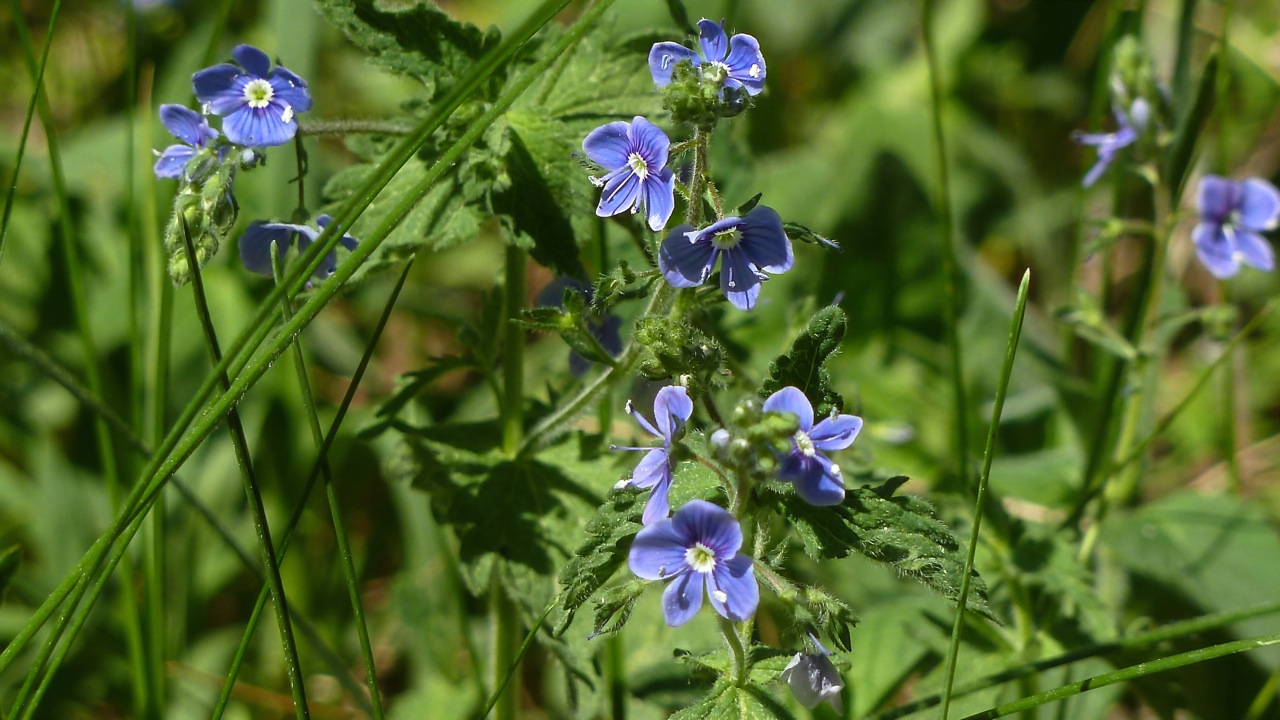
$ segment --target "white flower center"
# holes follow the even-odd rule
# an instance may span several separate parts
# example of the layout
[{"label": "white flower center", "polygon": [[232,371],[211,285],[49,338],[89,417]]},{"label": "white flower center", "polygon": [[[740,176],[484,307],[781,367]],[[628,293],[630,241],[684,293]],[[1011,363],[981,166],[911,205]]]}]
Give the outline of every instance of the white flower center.
[{"label": "white flower center", "polygon": [[808,434],[802,430],[798,430],[795,434],[794,437],[798,450],[806,457],[813,457],[816,453],[816,449],[812,440]]},{"label": "white flower center", "polygon": [[641,154],[637,152],[633,152],[628,157],[627,163],[642,182],[647,178],[649,172],[648,165],[646,161]]},{"label": "white flower center", "polygon": [[725,63],[717,61],[713,61],[702,64],[702,76],[714,82],[721,83],[729,76],[729,68]]},{"label": "white flower center", "polygon": [[686,550],[686,561],[690,566],[694,570],[701,573],[707,573],[712,571],[716,564],[716,559],[714,551],[703,543],[699,542],[692,547]]},{"label": "white flower center", "polygon": [[758,79],[762,75],[762,70],[759,64],[752,64],[750,68],[748,73],[750,77],[754,79]]},{"label": "white flower center", "polygon": [[713,247],[718,250],[726,250],[734,248],[741,242],[742,234],[738,229],[733,228],[716,233],[711,239]]},{"label": "white flower center", "polygon": [[267,106],[274,96],[274,90],[268,81],[259,77],[248,82],[244,88],[243,95],[250,108],[263,108]]}]

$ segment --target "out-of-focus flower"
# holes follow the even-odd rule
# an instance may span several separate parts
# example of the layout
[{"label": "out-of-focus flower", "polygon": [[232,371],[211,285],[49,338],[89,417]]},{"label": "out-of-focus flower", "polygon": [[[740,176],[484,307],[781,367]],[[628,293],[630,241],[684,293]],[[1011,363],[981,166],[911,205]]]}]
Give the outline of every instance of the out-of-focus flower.
[{"label": "out-of-focus flower", "polygon": [[692,414],[693,406],[685,388],[678,386],[667,386],[658,391],[654,403],[655,424],[651,424],[646,418],[635,410],[633,404],[629,400],[626,409],[646,431],[662,440],[662,446],[656,448],[612,446],[612,449],[647,451],[630,478],[619,483],[618,488],[632,485],[642,488],[653,488],[641,520],[646,526],[668,517],[670,510],[668,496],[673,477],[673,463],[671,457],[671,447],[676,434]]},{"label": "out-of-focus flower", "polygon": [[1197,200],[1201,220],[1193,230],[1192,237],[1199,259],[1212,274],[1221,279],[1235,275],[1243,263],[1265,271],[1272,271],[1275,267],[1274,251],[1261,233],[1275,228],[1280,221],[1280,192],[1267,181],[1257,178],[1235,181],[1215,175],[1207,175],[1200,183]]},{"label": "out-of-focus flower", "polygon": [[695,287],[705,282],[710,275],[719,256],[724,255],[721,271],[721,287],[730,303],[742,310],[753,310],[760,292],[760,283],[768,277],[764,274],[787,272],[795,264],[792,247],[777,212],[765,206],[757,206],[741,217],[727,217],[698,231],[688,225],[681,225],[672,230],[662,243],[658,257],[660,270],[670,285],[680,288]]},{"label": "out-of-focus flower", "polygon": [[236,64],[222,64],[197,72],[193,77],[193,87],[198,100],[204,105],[205,111],[223,117],[222,131],[233,144],[260,147],[280,145],[292,139],[297,132],[296,113],[310,111],[312,102],[306,81],[283,67],[273,67],[266,53],[250,45],[239,45],[231,52]]},{"label": "out-of-focus flower", "polygon": [[758,604],[759,590],[754,576],[752,558],[739,552],[743,539],[739,522],[727,511],[704,500],[693,500],[681,508],[671,517],[647,526],[636,535],[630,550],[628,562],[633,573],[644,579],[671,581],[662,595],[665,621],[671,626],[679,626],[690,620],[702,606],[704,591],[716,613],[730,620],[743,621],[752,616]]},{"label": "out-of-focus flower", "polygon": [[[603,349],[615,358],[622,353],[621,325],[623,320],[614,314],[607,314],[597,322],[588,319],[585,326]],[[590,285],[585,285],[569,277],[561,277],[546,285],[537,297],[536,305],[544,307],[563,307],[564,294],[567,289],[571,289],[583,295],[585,305],[589,306],[593,301],[593,291]],[[576,351],[571,349],[569,357],[570,372],[575,376],[581,376],[589,370],[592,362]]]},{"label": "out-of-focus flower", "polygon": [[666,167],[670,142],[664,131],[638,115],[631,123],[620,121],[608,123],[593,130],[584,140],[583,148],[588,158],[608,172],[604,177],[592,178],[592,183],[604,189],[595,213],[602,217],[609,217],[629,210],[636,213],[643,206],[648,226],[655,232],[664,228],[674,209],[675,176],[672,170]]},{"label": "out-of-focus flower", "polygon": [[825,701],[838,714],[842,714],[842,708],[840,694],[844,686],[837,669],[830,659],[828,651],[811,636],[817,648],[818,653],[797,653],[783,671],[781,677],[789,686],[797,700],[805,707],[811,709]]},{"label": "out-of-focus flower", "polygon": [[796,415],[799,427],[792,440],[792,450],[780,458],[779,478],[792,482],[798,495],[808,503],[818,506],[836,505],[844,501],[845,489],[840,468],[823,453],[847,448],[853,443],[863,423],[860,417],[846,414],[834,414],[815,425],[812,405],[802,391],[790,385],[777,391],[764,401],[763,410]]},{"label": "out-of-focus flower", "polygon": [[1111,164],[1119,151],[1135,143],[1150,122],[1151,108],[1146,100],[1139,98],[1132,103],[1127,113],[1118,107],[1112,109],[1119,129],[1112,133],[1085,133],[1077,132],[1072,136],[1076,141],[1086,145],[1098,147],[1098,158],[1095,164],[1083,178],[1082,185],[1087,188],[1096,182]]},{"label": "out-of-focus flower", "polygon": [[173,104],[166,104],[160,106],[159,113],[162,124],[172,135],[183,143],[171,145],[161,152],[157,152],[158,157],[154,167],[154,172],[158,178],[190,178],[187,167],[191,160],[212,141],[218,137],[219,133],[210,127],[202,115],[184,106]]},{"label": "out-of-focus flower", "polygon": [[[240,257],[246,268],[252,272],[269,277],[273,276],[271,249],[274,243],[278,262],[282,264],[292,241],[296,238],[299,255],[305,252],[332,220],[329,215],[320,215],[317,220],[318,229],[304,225],[284,223],[272,223],[257,221],[251,224],[240,237],[239,246]],[[333,275],[337,266],[336,250],[327,254],[313,275],[315,279],[322,281]],[[344,234],[338,242],[349,251],[355,250],[359,242],[349,234]]]},{"label": "out-of-focus flower", "polygon": [[742,88],[753,97],[763,90],[766,73],[766,65],[756,38],[747,34],[736,34],[729,38],[721,24],[705,18],[698,22],[700,33],[699,42],[701,54],[674,42],[661,42],[652,46],[649,57],[649,64],[654,83],[661,87],[670,84],[675,66],[685,60],[701,70],[704,78],[712,78],[723,85],[726,90]]}]

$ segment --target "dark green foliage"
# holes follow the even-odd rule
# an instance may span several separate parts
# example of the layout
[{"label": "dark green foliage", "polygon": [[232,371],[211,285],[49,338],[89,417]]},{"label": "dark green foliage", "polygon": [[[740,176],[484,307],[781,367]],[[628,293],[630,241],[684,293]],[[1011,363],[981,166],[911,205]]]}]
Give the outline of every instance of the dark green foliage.
[{"label": "dark green foliage", "polygon": [[616,361],[597,339],[591,328],[589,323],[598,321],[589,316],[583,293],[575,288],[565,288],[561,307],[537,307],[523,311],[521,323],[530,329],[549,330],[557,332],[573,350],[587,360],[612,365]]},{"label": "dark green foliage", "polygon": [[688,323],[661,317],[646,316],[637,322],[634,331],[634,339],[646,352],[639,369],[640,374],[651,380],[664,380],[679,377],[694,396],[711,389],[723,387],[728,377],[726,366],[727,355],[721,344],[715,339]]},{"label": "dark green foliage", "polygon": [[1209,56],[1203,69],[1192,105],[1184,111],[1178,119],[1173,139],[1168,149],[1166,165],[1166,182],[1171,194],[1171,200],[1176,203],[1181,196],[1189,171],[1196,144],[1201,137],[1203,128],[1213,111],[1216,96],[1217,66],[1221,59],[1216,53]]},{"label": "dark green foliage", "polygon": [[[780,513],[788,518],[808,554],[817,559],[839,559],[855,552],[877,561],[891,565],[903,575],[917,580],[954,602],[958,598],[965,560],[963,546],[950,530],[939,520],[929,503],[912,496],[894,496],[894,491],[908,479],[899,476],[876,486],[866,486],[848,489],[844,503],[834,507],[813,507],[791,493],[773,494]],[[993,620],[997,619],[988,605],[986,585],[974,571],[966,608]]]},{"label": "dark green foliage", "polygon": [[19,566],[21,557],[21,548],[16,545],[7,548],[0,553],[0,602],[3,602],[4,594]]},{"label": "dark green foliage", "polygon": [[733,685],[726,680],[720,680],[714,687],[709,695],[700,702],[670,716],[670,720],[789,720],[794,717],[789,711],[774,698],[775,691],[752,682],[740,687]]},{"label": "dark green foliage", "polygon": [[558,275],[581,279],[587,276],[579,258],[573,226],[565,212],[567,208],[561,205],[517,130],[513,127],[510,134],[510,150],[505,158],[511,184],[493,195],[493,210],[503,216],[509,235],[513,237],[527,236],[532,244],[530,255],[538,262],[554,271]]},{"label": "dark green foliage", "polygon": [[593,306],[601,313],[622,300],[637,299],[648,296],[654,283],[659,281],[656,271],[636,272],[624,259],[607,274],[599,277],[594,286]]},{"label": "dark green foliage", "polygon": [[624,562],[632,539],[641,528],[640,517],[647,494],[636,490],[624,490],[612,494],[586,525],[587,538],[560,572],[561,598],[562,613],[555,624],[555,634],[562,634],[572,621],[577,610],[597,591],[601,588]]},{"label": "dark green foliage", "polygon": [[803,391],[814,407],[816,418],[843,410],[843,397],[835,390],[829,373],[823,365],[829,357],[838,351],[846,329],[846,316],[838,306],[827,306],[818,311],[792,343],[788,351],[770,363],[769,372],[760,392],[762,399],[786,386],[794,386]]}]

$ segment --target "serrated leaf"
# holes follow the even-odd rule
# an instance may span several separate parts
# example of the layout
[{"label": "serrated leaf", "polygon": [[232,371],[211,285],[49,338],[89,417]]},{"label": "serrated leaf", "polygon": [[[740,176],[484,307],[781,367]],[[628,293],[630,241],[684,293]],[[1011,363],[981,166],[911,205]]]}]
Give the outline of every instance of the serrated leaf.
[{"label": "serrated leaf", "polygon": [[561,603],[562,613],[555,627],[555,634],[562,634],[572,621],[577,610],[601,588],[624,562],[632,539],[641,528],[640,517],[647,494],[634,490],[624,490],[613,493],[599,509],[586,526],[587,540],[574,552],[574,556],[558,574],[562,588]]},{"label": "serrated leaf", "polygon": [[672,715],[669,720],[791,720],[794,716],[783,706],[775,700],[767,689],[752,683],[737,687],[721,681],[713,689],[712,694],[701,702]]},{"label": "serrated leaf", "polygon": [[762,386],[761,397],[765,397],[787,386],[794,386],[802,390],[814,407],[816,417],[823,417],[833,411],[839,412],[843,407],[843,398],[834,388],[829,374],[823,365],[830,356],[839,350],[846,329],[846,317],[843,311],[834,305],[820,309],[812,318],[807,326],[793,341],[788,351],[770,363],[769,374]]},{"label": "serrated leaf", "polygon": [[621,629],[630,617],[636,603],[649,584],[646,580],[632,579],[625,583],[611,587],[601,592],[594,602],[595,611],[594,626],[590,638],[615,632]]},{"label": "serrated leaf", "polygon": [[554,176],[558,169],[548,163],[535,160],[522,137],[522,131],[513,123],[510,135],[510,148],[505,157],[510,184],[504,191],[494,193],[492,200],[495,211],[503,215],[510,233],[527,236],[532,242],[530,254],[536,261],[561,276],[586,279],[586,272],[580,260],[573,226],[566,213],[570,208],[562,204],[553,191],[548,175]]},{"label": "serrated leaf", "polygon": [[[917,580],[953,602],[957,600],[964,570],[965,557],[962,544],[938,518],[928,503],[916,497],[892,495],[892,491],[906,479],[895,479],[878,487],[864,486],[847,490],[844,502],[838,506],[816,507],[808,504],[793,493],[775,494],[782,516],[787,517],[808,554],[815,559],[838,559],[855,552],[874,560],[891,565],[902,574]],[[986,585],[974,570],[966,608],[998,622],[988,604]]]}]

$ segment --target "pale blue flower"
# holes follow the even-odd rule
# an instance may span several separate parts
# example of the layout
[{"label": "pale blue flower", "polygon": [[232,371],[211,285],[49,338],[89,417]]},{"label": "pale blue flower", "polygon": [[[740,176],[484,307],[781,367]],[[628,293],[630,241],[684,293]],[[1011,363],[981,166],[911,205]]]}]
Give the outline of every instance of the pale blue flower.
[{"label": "pale blue flower", "polygon": [[[305,252],[332,220],[329,215],[320,215],[317,219],[318,228],[295,224],[254,221],[242,234],[239,241],[239,253],[244,266],[252,272],[269,277],[273,276],[271,249],[274,243],[278,263],[282,265],[292,241],[296,238],[299,255]],[[333,275],[337,266],[336,250],[327,254],[313,275],[316,280],[323,281]],[[355,250],[359,242],[349,234],[344,234],[338,243],[349,251]]]},{"label": "pale blue flower", "polygon": [[1138,98],[1132,104],[1128,112],[1124,112],[1118,107],[1112,110],[1117,122],[1118,129],[1112,133],[1075,133],[1073,137],[1077,142],[1098,148],[1098,158],[1095,164],[1083,178],[1082,185],[1087,188],[1096,182],[1111,164],[1119,151],[1135,143],[1150,121],[1150,107],[1146,100]]},{"label": "pale blue flower", "polygon": [[670,142],[664,131],[638,115],[631,123],[620,121],[608,123],[592,131],[583,141],[583,148],[588,158],[607,172],[602,178],[592,178],[592,183],[604,189],[595,213],[603,218],[629,211],[636,212],[643,208],[648,226],[656,232],[664,228],[674,209],[675,176],[672,170],[666,166]]},{"label": "pale blue flower", "polygon": [[1197,200],[1201,220],[1193,230],[1192,237],[1199,259],[1212,274],[1221,279],[1236,275],[1242,262],[1264,271],[1272,271],[1275,267],[1274,251],[1261,233],[1275,228],[1280,221],[1280,192],[1266,180],[1251,178],[1238,182],[1214,175],[1207,175],[1200,183]]},{"label": "pale blue flower", "polygon": [[197,72],[193,77],[194,92],[206,112],[223,117],[222,131],[233,144],[257,147],[280,145],[292,139],[297,131],[296,114],[311,110],[312,102],[306,81],[283,67],[274,67],[266,53],[250,45],[239,45],[231,52],[236,64],[222,64]]},{"label": "pale blue flower", "polygon": [[190,177],[187,166],[193,158],[219,136],[218,132],[210,127],[202,115],[184,106],[173,104],[163,104],[159,110],[160,121],[168,131],[183,144],[171,145],[161,152],[157,153],[158,157],[154,167],[154,172],[158,178],[172,178],[176,179]]},{"label": "pale blue flower", "polygon": [[812,405],[803,392],[796,387],[788,386],[777,391],[764,401],[763,411],[793,414],[798,419],[798,429],[791,441],[792,450],[780,458],[779,479],[792,482],[798,495],[808,503],[818,506],[837,505],[844,501],[845,489],[840,467],[823,453],[844,449],[853,443],[863,424],[861,417],[845,414],[835,414],[815,424]]},{"label": "pale blue flower", "polygon": [[721,265],[721,287],[730,303],[742,310],[754,309],[766,273],[783,273],[792,268],[794,261],[792,247],[777,211],[765,206],[757,206],[741,217],[727,217],[698,231],[688,225],[680,225],[671,231],[661,245],[658,258],[660,270],[670,285],[680,288],[697,287],[709,278],[719,257],[723,255],[724,261]]},{"label": "pale blue flower", "polygon": [[752,35],[738,34],[728,37],[722,24],[703,18],[698,24],[700,32],[699,42],[701,54],[674,42],[660,42],[652,47],[649,56],[649,64],[654,83],[660,87],[670,84],[675,66],[685,60],[702,71],[704,77],[714,77],[722,82],[726,90],[742,88],[753,97],[763,90],[766,73],[766,65],[757,40]]},{"label": "pale blue flower", "polygon": [[646,418],[635,410],[631,401],[627,402],[626,409],[646,431],[662,440],[662,446],[657,448],[610,446],[616,450],[633,450],[646,452],[630,478],[617,484],[618,489],[631,485],[642,488],[653,488],[642,518],[643,524],[649,525],[667,517],[670,511],[668,496],[673,477],[673,461],[671,457],[671,447],[676,435],[692,415],[693,406],[685,388],[678,386],[668,386],[659,390],[654,401],[654,423],[650,423]]}]

